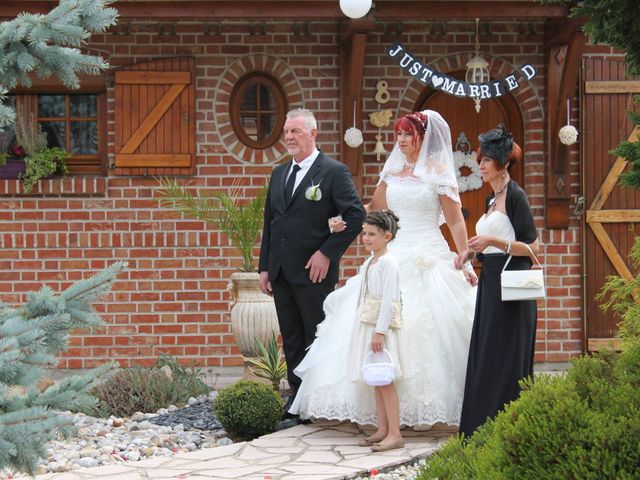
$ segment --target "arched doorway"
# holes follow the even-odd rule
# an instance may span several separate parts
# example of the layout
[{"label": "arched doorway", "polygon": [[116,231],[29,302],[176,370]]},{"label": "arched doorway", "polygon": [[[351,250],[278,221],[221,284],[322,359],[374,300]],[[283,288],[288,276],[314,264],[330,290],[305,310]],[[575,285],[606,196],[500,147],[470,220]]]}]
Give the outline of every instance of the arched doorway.
[{"label": "arched doorway", "polygon": [[[513,96],[509,94],[503,96],[482,101],[480,113],[476,112],[473,100],[466,98],[461,98],[426,88],[415,104],[415,110],[431,109],[439,112],[449,124],[451,132],[454,149],[458,138],[464,134],[470,143],[474,152],[478,147],[478,135],[502,123],[511,131],[517,143],[524,149],[524,124],[521,112],[517,102]],[[467,230],[470,237],[475,235],[475,224],[484,212],[486,198],[491,192],[491,185],[483,183],[481,188],[460,193]],[[524,177],[524,165],[520,164],[515,166],[511,177],[523,186]],[[443,225],[443,231],[453,251],[457,251],[447,227]],[[455,78],[464,79],[464,71],[458,71],[447,74]],[[460,172],[465,176],[471,173],[468,168],[463,167]]]}]

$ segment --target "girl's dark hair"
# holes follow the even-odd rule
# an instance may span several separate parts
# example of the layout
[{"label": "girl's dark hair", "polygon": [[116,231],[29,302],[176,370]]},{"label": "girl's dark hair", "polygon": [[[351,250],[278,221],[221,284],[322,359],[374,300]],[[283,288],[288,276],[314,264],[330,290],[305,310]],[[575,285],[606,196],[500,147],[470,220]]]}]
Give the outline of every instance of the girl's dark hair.
[{"label": "girl's dark hair", "polygon": [[393,240],[396,236],[397,232],[400,228],[398,224],[399,218],[393,211],[386,209],[388,210],[379,210],[373,211],[367,214],[364,220],[364,223],[377,227],[386,232],[390,232]]},{"label": "girl's dark hair", "polygon": [[505,167],[510,173],[516,163],[522,159],[522,149],[513,139],[512,135],[507,130],[503,124],[499,124],[496,128],[480,134],[478,138],[480,143],[477,153],[477,160],[479,164],[484,156],[496,161],[501,169]]}]

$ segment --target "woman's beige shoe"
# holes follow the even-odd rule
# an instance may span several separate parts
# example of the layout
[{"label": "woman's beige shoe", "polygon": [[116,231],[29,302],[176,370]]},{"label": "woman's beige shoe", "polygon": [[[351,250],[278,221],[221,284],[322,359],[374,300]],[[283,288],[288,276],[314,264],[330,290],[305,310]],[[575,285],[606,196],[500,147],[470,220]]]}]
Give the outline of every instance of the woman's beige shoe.
[{"label": "woman's beige shoe", "polygon": [[387,443],[383,442],[375,444],[370,447],[373,452],[381,452],[405,447],[405,443],[403,439],[398,440],[393,442]]},{"label": "woman's beige shoe", "polygon": [[376,444],[376,442],[366,438],[359,441],[358,444],[359,447],[368,447],[372,446]]}]

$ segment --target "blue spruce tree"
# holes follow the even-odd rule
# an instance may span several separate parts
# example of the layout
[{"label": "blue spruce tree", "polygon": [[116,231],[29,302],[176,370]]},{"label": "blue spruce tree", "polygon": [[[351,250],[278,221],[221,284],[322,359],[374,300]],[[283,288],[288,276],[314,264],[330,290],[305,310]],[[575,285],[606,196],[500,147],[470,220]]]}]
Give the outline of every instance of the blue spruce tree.
[{"label": "blue spruce tree", "polygon": [[101,57],[83,53],[80,49],[87,41],[91,34],[104,31],[116,22],[117,10],[106,7],[115,0],[60,0],[59,5],[47,14],[21,14],[13,20],[0,23],[0,128],[13,123],[15,112],[11,107],[2,104],[2,100],[7,92],[19,84],[27,87],[31,85],[29,74],[33,72],[42,78],[56,75],[68,88],[78,88],[79,84],[78,74],[97,74],[109,66]]},{"label": "blue spruce tree", "polygon": [[97,400],[89,394],[89,390],[105,375],[116,368],[117,364],[109,363],[80,375],[71,376],[41,391],[37,387],[37,383],[49,369],[57,364],[56,355],[66,349],[69,331],[78,328],[94,329],[103,325],[90,304],[109,290],[118,273],[126,267],[126,262],[118,261],[94,276],[76,283],[58,295],[48,287],[28,294],[27,301],[22,307],[14,309],[0,302],[0,469],[6,467],[34,474],[39,459],[44,455],[44,444],[58,433],[66,435],[72,432],[71,417],[63,415],[58,410],[86,411],[97,404]]}]

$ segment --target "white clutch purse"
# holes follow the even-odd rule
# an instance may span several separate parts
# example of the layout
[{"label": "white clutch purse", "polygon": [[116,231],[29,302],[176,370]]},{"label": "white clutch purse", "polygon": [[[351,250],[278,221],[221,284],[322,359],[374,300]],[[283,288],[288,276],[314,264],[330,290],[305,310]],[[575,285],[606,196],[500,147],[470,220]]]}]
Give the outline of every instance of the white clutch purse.
[{"label": "white clutch purse", "polygon": [[501,295],[502,301],[509,301],[532,300],[542,299],[546,297],[545,289],[544,272],[541,265],[529,246],[527,245],[536,263],[538,268],[533,268],[529,270],[505,270],[511,260],[512,256],[510,255],[505,264],[501,273]]}]

